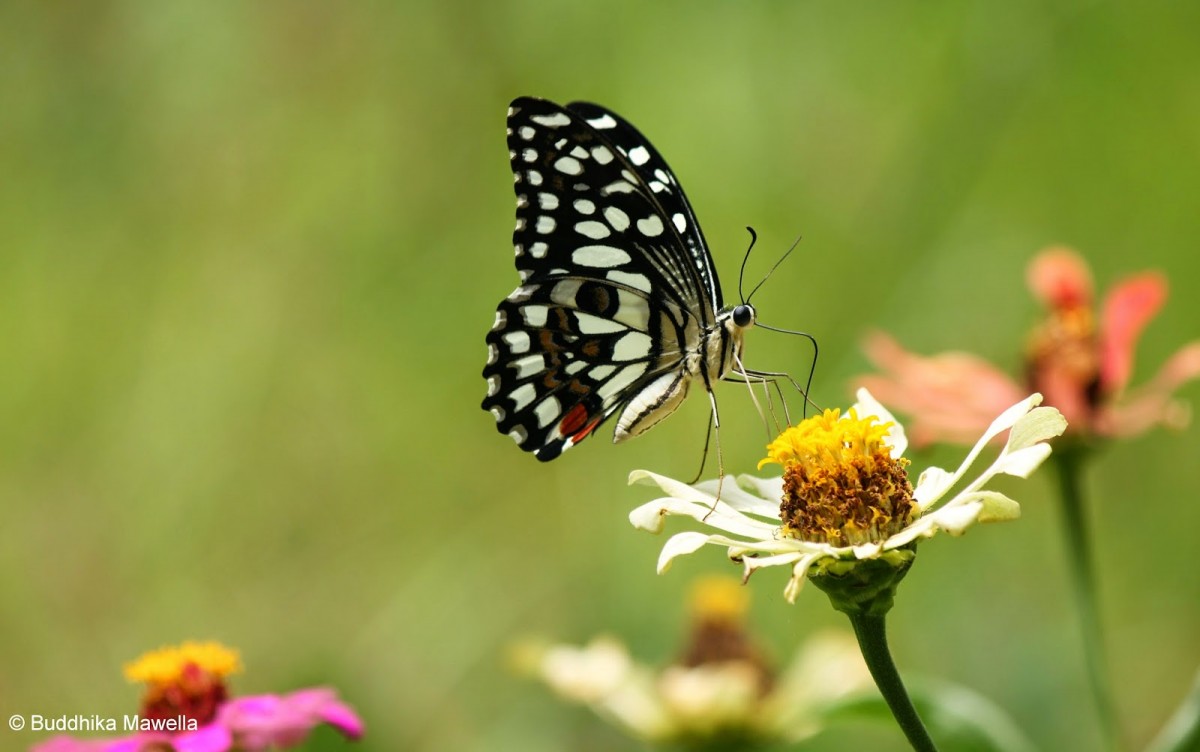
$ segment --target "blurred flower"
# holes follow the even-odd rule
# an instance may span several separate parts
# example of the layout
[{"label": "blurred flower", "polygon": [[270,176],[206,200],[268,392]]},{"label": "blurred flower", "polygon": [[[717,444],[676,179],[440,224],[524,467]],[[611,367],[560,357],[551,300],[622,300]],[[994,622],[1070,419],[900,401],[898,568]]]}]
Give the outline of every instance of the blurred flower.
[{"label": "blurred flower", "polygon": [[225,678],[242,670],[239,654],[216,642],[188,642],[149,652],[125,666],[124,673],[129,681],[145,683],[146,689],[137,719],[140,731],[132,736],[110,740],[80,740],[61,735],[33,747],[34,752],[257,752],[268,749],[292,747],[304,740],[317,724],[328,723],[351,739],[360,738],[364,725],[352,709],[340,701],[333,689],[311,688],[284,695],[260,695],[229,699]]},{"label": "blurred flower", "polygon": [[1097,322],[1090,271],[1084,261],[1070,249],[1050,247],[1032,260],[1026,277],[1031,291],[1047,307],[1047,316],[1032,332],[1027,352],[1024,386],[981,358],[955,351],[927,357],[908,352],[883,332],[869,335],[864,346],[868,358],[885,373],[859,377],[855,383],[871,390],[884,401],[913,416],[913,440],[918,446],[938,441],[967,443],[987,424],[990,416],[1027,392],[1038,391],[1067,418],[1073,435],[1118,437],[1140,434],[1159,424],[1178,427],[1188,422],[1187,405],[1172,399],[1173,393],[1185,382],[1200,377],[1200,340],[1191,342],[1172,355],[1147,384],[1125,393],[1133,370],[1135,348],[1141,332],[1166,301],[1167,281],[1160,273],[1148,272],[1121,280],[1107,293]]},{"label": "blurred flower", "polygon": [[822,727],[822,717],[841,700],[870,686],[871,680],[852,637],[838,632],[822,633],[808,640],[782,675],[776,675],[745,629],[748,593],[734,580],[716,577],[700,580],[693,591],[691,636],[679,659],[660,671],[634,662],[623,644],[611,637],[597,637],[584,647],[565,645],[526,645],[519,651],[517,668],[546,682],[561,697],[588,707],[632,736],[654,744],[670,744],[699,749],[749,749],[755,745],[783,741],[794,742],[814,734]]},{"label": "blurred flower", "polygon": [[[731,558],[743,563],[746,578],[762,566],[789,565],[793,570],[784,595],[793,602],[808,575],[823,587],[862,567],[855,575],[883,572],[891,583],[874,583],[888,597],[913,560],[916,541],[943,530],[958,535],[976,522],[1004,521],[1019,516],[1018,502],[998,492],[982,489],[997,474],[1027,477],[1051,452],[1046,440],[1061,434],[1067,424],[1055,408],[1036,407],[1042,399],[1036,394],[1014,404],[993,421],[954,473],[930,466],[921,475],[914,489],[908,481],[905,432],[890,414],[863,388],[846,416],[832,409],[786,430],[768,447],[768,457],[759,464],[778,463],[785,469],[782,477],[764,478],[742,475],[735,484],[725,482],[717,499],[718,480],[691,485],[646,471],[633,471],[629,481],[650,481],[669,495],[636,508],[629,516],[635,527],[658,533],[668,515],[683,515],[722,532],[713,534],[691,531],[676,534],[665,543],[658,562],[658,572],[665,571],[677,556],[694,552],[706,544],[725,546]],[[1008,440],[993,464],[938,508],[938,503],[965,475],[988,441],[1008,430]]]}]

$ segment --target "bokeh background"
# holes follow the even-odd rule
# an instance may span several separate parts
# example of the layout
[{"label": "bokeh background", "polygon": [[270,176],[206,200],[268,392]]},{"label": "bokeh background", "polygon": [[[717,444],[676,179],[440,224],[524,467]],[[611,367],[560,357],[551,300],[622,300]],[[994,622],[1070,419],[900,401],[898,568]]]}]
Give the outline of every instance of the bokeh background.
[{"label": "bokeh background", "polygon": [[[132,713],[139,693],[120,678],[120,664],[146,649],[188,638],[219,638],[244,652],[239,693],[330,683],[363,712],[370,730],[361,750],[607,750],[639,747],[507,669],[507,646],[530,634],[575,641],[614,632],[647,662],[668,662],[680,648],[686,587],[699,573],[736,571],[716,549],[654,575],[660,539],[631,530],[625,515],[653,494],[624,482],[637,466],[688,478],[700,459],[707,407],[698,399],[646,437],[612,447],[605,432],[548,466],[518,451],[480,408],[485,335],[496,303],[517,284],[511,257],[513,199],[504,134],[504,108],[518,94],[599,101],[627,116],[654,140],[683,180],[730,291],[752,224],[761,238],[747,276],[756,280],[799,234],[802,245],[755,298],[764,322],[811,331],[823,345],[813,395],[822,404],[846,404],[848,378],[867,368],[856,343],[870,327],[884,327],[921,352],[967,347],[1016,371],[1035,308],[1022,283],[1027,259],[1052,242],[1074,245],[1092,261],[1100,285],[1149,266],[1169,274],[1175,295],[1144,336],[1135,381],[1199,331],[1200,5],[1159,2],[635,3],[129,2],[9,3],[0,8],[0,703],[2,713]],[[1097,742],[1048,474],[1005,487],[1025,504],[1021,521],[927,543],[890,619],[895,657],[905,672],[950,678],[994,698],[1043,749],[1091,749]],[[1122,721],[1137,747],[1150,738],[1182,696],[1200,659],[1198,427],[1112,445],[1090,472],[1104,623]],[[759,637],[781,663],[801,636],[843,622],[815,588],[785,605],[782,573],[762,571],[751,584]],[[747,472],[763,453],[763,428],[742,390],[720,388],[727,467]],[[803,340],[758,331],[747,344],[751,364],[806,374],[811,358]],[[905,748],[894,727],[839,724],[811,742],[809,749]],[[0,748],[22,749],[43,737],[2,730]],[[957,450],[918,454],[916,464],[954,462]],[[309,748],[342,748],[331,732]]]}]

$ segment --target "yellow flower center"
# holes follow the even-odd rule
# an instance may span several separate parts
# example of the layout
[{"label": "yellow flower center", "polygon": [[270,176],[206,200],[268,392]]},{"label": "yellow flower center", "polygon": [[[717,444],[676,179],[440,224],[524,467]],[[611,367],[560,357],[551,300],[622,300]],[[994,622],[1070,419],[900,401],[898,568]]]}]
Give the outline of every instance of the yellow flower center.
[{"label": "yellow flower center", "polygon": [[697,620],[708,620],[738,622],[744,617],[749,605],[749,595],[739,579],[720,576],[711,576],[698,579],[692,589],[690,604],[693,615]]},{"label": "yellow flower center", "polygon": [[778,463],[784,467],[783,496],[780,509],[784,535],[808,541],[848,546],[882,541],[901,530],[911,522],[913,513],[912,488],[906,473],[907,460],[893,457],[886,439],[891,423],[880,423],[876,416],[859,417],[852,407],[845,417],[837,410],[828,410],[787,429],[768,446],[768,456],[758,464]]},{"label": "yellow flower center", "polygon": [[164,647],[144,654],[124,667],[125,677],[132,682],[146,683],[146,692],[143,698],[141,716],[148,718],[175,718],[181,715],[194,719],[200,724],[208,723],[215,717],[218,706],[228,698],[225,677],[242,670],[239,653],[216,642],[197,642],[189,641],[177,646]]}]

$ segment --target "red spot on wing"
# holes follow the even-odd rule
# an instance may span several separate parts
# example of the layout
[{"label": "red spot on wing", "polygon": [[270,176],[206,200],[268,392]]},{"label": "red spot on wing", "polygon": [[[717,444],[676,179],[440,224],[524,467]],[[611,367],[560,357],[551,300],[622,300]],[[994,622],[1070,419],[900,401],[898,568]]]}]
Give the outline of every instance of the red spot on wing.
[{"label": "red spot on wing", "polygon": [[598,416],[584,427],[583,429],[571,437],[573,444],[577,444],[589,435],[597,426],[600,423],[602,416]]},{"label": "red spot on wing", "polygon": [[586,423],[589,416],[587,408],[584,404],[579,403],[569,410],[562,419],[559,426],[559,431],[562,435],[567,436],[578,432]]}]

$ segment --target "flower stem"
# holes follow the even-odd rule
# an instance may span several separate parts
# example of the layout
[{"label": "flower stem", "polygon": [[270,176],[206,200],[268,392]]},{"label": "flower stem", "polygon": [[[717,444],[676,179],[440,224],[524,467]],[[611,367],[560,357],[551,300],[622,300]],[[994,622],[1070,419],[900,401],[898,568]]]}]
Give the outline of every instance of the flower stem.
[{"label": "flower stem", "polygon": [[1086,447],[1070,447],[1052,454],[1059,483],[1072,591],[1081,619],[1082,636],[1089,681],[1108,749],[1118,749],[1120,736],[1104,655],[1090,539],[1087,527],[1087,511],[1082,488],[1082,471]]},{"label": "flower stem", "polygon": [[892,659],[886,638],[885,616],[860,613],[848,614],[866,664],[879,690],[892,712],[894,717],[913,749],[919,752],[936,752],[936,748],[910,699]]}]

